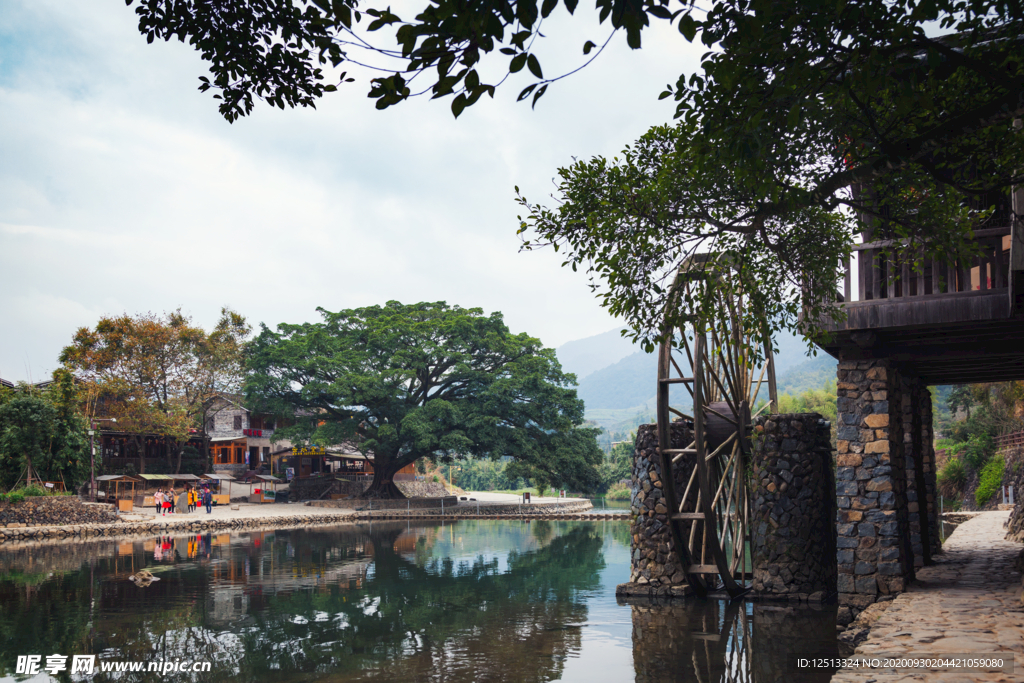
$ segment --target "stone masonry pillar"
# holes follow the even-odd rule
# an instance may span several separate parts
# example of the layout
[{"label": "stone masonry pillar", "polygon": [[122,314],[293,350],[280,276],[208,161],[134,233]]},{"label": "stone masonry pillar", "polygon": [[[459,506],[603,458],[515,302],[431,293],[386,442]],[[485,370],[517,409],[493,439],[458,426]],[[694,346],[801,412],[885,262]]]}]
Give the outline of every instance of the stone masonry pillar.
[{"label": "stone masonry pillar", "polygon": [[878,594],[901,592],[914,577],[914,570],[907,505],[901,388],[898,370],[888,359],[840,361],[838,368],[837,501],[838,589],[841,602],[862,609],[875,600]]},{"label": "stone masonry pillar", "polygon": [[815,413],[776,415],[758,419],[754,428],[753,481],[751,516],[751,555],[754,592],[762,596],[774,596],[819,602],[835,594],[837,583],[835,508],[835,484],[832,468],[832,449],[830,441],[830,423]]},{"label": "stone masonry pillar", "polygon": [[908,521],[915,568],[923,567],[930,555],[930,547],[925,549],[922,538],[927,538],[926,502],[925,504],[921,433],[920,399],[914,378],[901,372],[899,377],[903,433],[904,456],[906,476]]},{"label": "stone masonry pillar", "polygon": [[[636,439],[632,474],[631,523],[631,571],[629,583],[618,587],[617,592],[624,595],[680,595],[688,588],[685,575],[675,552],[670,528],[667,521],[667,511],[662,494],[662,477],[660,457],[656,449],[658,445],[656,424],[639,425]],[[673,447],[683,449],[692,441],[691,431],[682,423],[672,423],[671,434]],[[684,459],[675,465],[673,471],[677,491],[684,490],[694,463]]]},{"label": "stone masonry pillar", "polygon": [[941,543],[939,531],[939,524],[937,482],[937,473],[935,461],[933,413],[932,397],[928,387],[920,382],[917,388],[920,396],[922,471],[924,475],[926,510],[929,540],[931,547],[930,557],[941,551]]}]

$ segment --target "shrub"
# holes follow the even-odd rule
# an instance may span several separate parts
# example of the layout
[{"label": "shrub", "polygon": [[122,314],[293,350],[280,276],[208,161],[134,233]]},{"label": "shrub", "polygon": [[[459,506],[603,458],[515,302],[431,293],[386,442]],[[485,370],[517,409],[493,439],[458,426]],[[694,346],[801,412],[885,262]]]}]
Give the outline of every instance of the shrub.
[{"label": "shrub", "polygon": [[943,495],[949,497],[954,497],[962,488],[966,481],[966,469],[963,461],[956,457],[951,457],[943,466],[939,472],[937,478],[940,489]]},{"label": "shrub", "polygon": [[975,493],[975,501],[978,507],[982,507],[988,503],[995,494],[1001,488],[1005,469],[1005,459],[1001,457],[994,457],[987,463],[981,471],[980,481]]},{"label": "shrub", "polygon": [[543,483],[537,483],[536,485],[537,493],[538,497],[545,497],[548,490],[548,485]]},{"label": "shrub", "polygon": [[20,491],[7,493],[6,498],[7,502],[12,503],[20,503],[24,501],[25,497],[24,493]]},{"label": "shrub", "polygon": [[977,470],[982,468],[995,451],[995,444],[991,437],[987,434],[972,434],[970,438],[964,443],[963,457],[967,464]]},{"label": "shrub", "polygon": [[438,483],[440,482],[440,478],[437,474],[433,475],[432,480],[433,482]]},{"label": "shrub", "polygon": [[631,491],[629,486],[619,483],[615,483],[609,490],[606,495],[606,498],[612,500],[622,500],[627,501],[631,499]]},{"label": "shrub", "polygon": [[32,484],[21,489],[21,493],[25,496],[44,496],[49,495],[50,491],[47,489],[37,484]]}]

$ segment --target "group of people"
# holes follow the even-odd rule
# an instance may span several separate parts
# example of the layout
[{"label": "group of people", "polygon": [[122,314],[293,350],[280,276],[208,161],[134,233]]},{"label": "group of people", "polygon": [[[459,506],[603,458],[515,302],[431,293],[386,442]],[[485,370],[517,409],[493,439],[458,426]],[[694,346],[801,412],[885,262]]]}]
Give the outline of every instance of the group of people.
[{"label": "group of people", "polygon": [[[213,495],[208,486],[203,486],[201,490],[193,486],[188,486],[183,492],[186,497],[187,511],[190,513],[195,511],[199,505],[203,505],[206,509],[207,514],[212,513]],[[176,494],[172,486],[167,489],[158,489],[154,494],[154,504],[157,515],[165,516],[169,513],[174,513],[176,505]]]}]

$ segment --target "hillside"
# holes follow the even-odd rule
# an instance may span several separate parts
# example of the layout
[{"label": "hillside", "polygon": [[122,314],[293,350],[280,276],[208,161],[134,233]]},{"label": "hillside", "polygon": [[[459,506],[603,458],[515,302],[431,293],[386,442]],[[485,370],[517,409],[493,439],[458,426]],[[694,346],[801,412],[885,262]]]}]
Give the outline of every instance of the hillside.
[{"label": "hillside", "polygon": [[588,411],[595,409],[622,409],[639,405],[654,397],[657,377],[657,355],[636,352],[611,365],[598,370],[585,377],[579,384],[578,394],[584,401]]},{"label": "hillside", "polygon": [[837,376],[837,361],[826,353],[819,351],[818,356],[809,358],[805,357],[799,362],[791,366],[786,370],[777,373],[778,392],[796,395],[812,389],[820,389],[829,381],[834,381]]},{"label": "hillside", "polygon": [[[588,374],[580,380],[578,392],[586,407],[586,418],[611,431],[622,431],[638,423],[653,420],[657,366],[657,355],[637,351]],[[809,389],[817,389],[836,376],[836,361],[821,351],[817,357],[806,357],[806,346],[801,339],[792,335],[785,335],[777,340],[779,352],[776,358],[777,375],[780,391],[784,393],[799,393]],[[591,343],[600,336],[569,343],[576,344],[575,350],[582,355]],[[588,357],[592,362],[601,357],[599,342],[592,345]],[[689,411],[690,405],[679,405],[680,410]],[[562,356],[562,346],[557,352]]]},{"label": "hillside", "polygon": [[578,381],[592,373],[613,364],[635,352],[637,348],[627,339],[622,337],[620,333],[623,328],[619,328],[594,336],[568,342],[557,348],[556,353],[564,371],[576,374]]}]

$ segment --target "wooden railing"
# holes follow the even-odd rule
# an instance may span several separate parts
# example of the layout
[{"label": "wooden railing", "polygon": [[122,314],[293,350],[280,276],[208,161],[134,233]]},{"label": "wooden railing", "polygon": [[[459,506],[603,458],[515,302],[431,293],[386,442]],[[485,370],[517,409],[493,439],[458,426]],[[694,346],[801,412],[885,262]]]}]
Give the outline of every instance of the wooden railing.
[{"label": "wooden railing", "polygon": [[[948,295],[976,291],[1004,290],[1008,289],[1009,251],[1006,237],[1011,234],[1010,227],[979,230],[974,233],[975,239],[981,250],[980,255],[967,261],[927,258],[922,251],[899,259],[894,252],[901,250],[901,243],[894,241],[878,241],[855,245],[851,259],[844,264],[843,290],[837,294],[837,301],[851,303]],[[914,261],[921,262],[916,268]],[[854,262],[857,271],[854,277]]]},{"label": "wooden railing", "polygon": [[995,445],[998,452],[1005,452],[1016,449],[1024,449],[1024,430],[1009,434],[995,437]]}]

